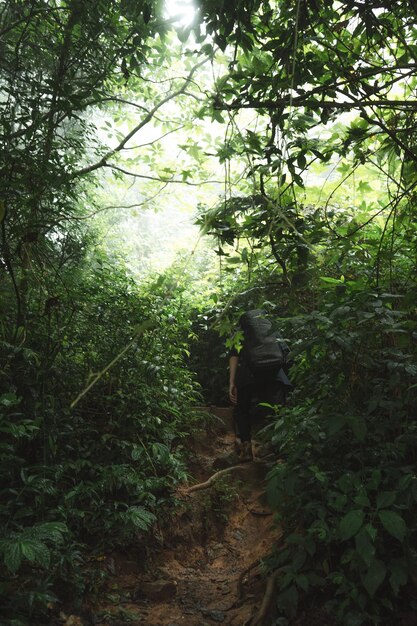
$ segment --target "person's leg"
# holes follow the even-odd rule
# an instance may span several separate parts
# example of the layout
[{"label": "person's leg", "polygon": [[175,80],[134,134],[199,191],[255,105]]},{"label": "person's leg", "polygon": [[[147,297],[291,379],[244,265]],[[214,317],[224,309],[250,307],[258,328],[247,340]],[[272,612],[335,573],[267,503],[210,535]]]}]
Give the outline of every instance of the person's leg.
[{"label": "person's leg", "polygon": [[241,461],[251,461],[253,458],[251,440],[251,422],[252,418],[251,413],[251,402],[253,394],[253,385],[245,385],[238,387],[237,398],[237,405],[235,411],[236,434],[238,443],[236,448],[238,459]]},{"label": "person's leg", "polygon": [[250,441],[251,437],[251,401],[253,393],[252,385],[245,385],[238,387],[237,396],[237,404],[235,410],[236,436],[243,442]]}]

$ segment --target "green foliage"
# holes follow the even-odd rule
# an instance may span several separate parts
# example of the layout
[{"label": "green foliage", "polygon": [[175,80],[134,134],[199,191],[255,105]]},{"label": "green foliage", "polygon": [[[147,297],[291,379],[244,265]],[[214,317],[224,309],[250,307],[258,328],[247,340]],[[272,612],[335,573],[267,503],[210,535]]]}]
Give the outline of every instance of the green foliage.
[{"label": "green foliage", "polygon": [[296,615],[298,603],[306,603],[313,588],[337,623],[390,624],[399,613],[404,602],[409,606],[408,588],[415,566],[416,555],[411,540],[416,531],[416,498],[415,471],[416,430],[413,417],[416,406],[414,383],[417,367],[414,347],[415,319],[402,299],[390,293],[356,290],[354,284],[339,293],[336,288],[327,289],[321,310],[290,319],[299,355],[293,374],[298,383],[291,406],[280,411],[273,427],[272,440],[284,461],[269,472],[268,496],[284,527],[287,548],[271,560],[271,565],[281,569],[279,607],[289,615]]},{"label": "green foliage", "polygon": [[207,309],[202,311],[195,310],[192,328],[194,335],[190,350],[190,367],[196,372],[198,381],[201,386],[203,398],[208,405],[224,406],[228,393],[228,380],[227,376],[228,358],[227,350],[223,339],[214,327],[219,310],[218,308]]},{"label": "green foliage", "polygon": [[[155,105],[155,91],[145,79],[138,88],[140,69],[157,58],[160,65],[167,57],[162,39],[168,27],[162,18],[160,2],[35,2],[29,3],[6,2],[0,11],[2,100],[0,104],[2,166],[0,183],[1,265],[0,288],[0,491],[0,536],[2,623],[15,619],[21,623],[50,623],[47,605],[66,594],[78,603],[94,577],[85,564],[95,551],[149,543],[155,523],[173,506],[172,489],[185,475],[182,441],[197,419],[191,407],[201,400],[188,364],[190,316],[188,308],[175,293],[175,281],[171,275],[139,288],[116,253],[105,255],[98,244],[98,236],[86,219],[104,206],[93,191],[99,180],[90,175],[109,166],[135,132],[126,131],[126,120],[118,105],[128,95],[127,80],[140,92],[133,105],[141,117],[135,123],[136,131],[145,126],[172,94],[182,95],[194,70],[192,59],[185,63],[190,76],[173,80]],[[118,114],[122,130],[106,121],[105,105]],[[171,178],[172,171],[162,165],[155,180]],[[103,123],[111,137],[109,146],[104,138]],[[177,123],[167,124],[163,130],[169,134]],[[142,164],[147,168],[157,159]]]},{"label": "green foliage", "polygon": [[[335,621],[346,625],[390,622],[405,604],[413,608],[417,488],[415,483],[416,267],[415,14],[411,4],[332,2],[316,3],[258,0],[198,2],[199,12],[191,27],[177,30],[182,44],[191,37],[203,60],[216,54],[227,73],[216,78],[215,95],[208,101],[194,77],[199,65],[184,47],[181,62],[167,49],[170,39],[157,2],[6,2],[0,11],[2,99],[0,106],[2,165],[0,185],[0,358],[0,491],[2,621],[18,624],[50,622],[46,607],[66,595],[79,599],[101,579],[85,565],[92,552],[150,542],[153,526],[174,504],[172,489],[185,475],[183,441],[197,419],[191,407],[202,401],[190,365],[196,370],[207,400],[221,403],[225,395],[226,348],[239,343],[234,324],[245,307],[263,306],[276,315],[294,349],[297,362],[291,374],[297,387],[289,406],[279,411],[268,433],[284,461],[269,472],[268,495],[285,528],[285,548],[270,557],[268,566],[281,572],[278,605],[291,621],[315,594]],[[201,210],[197,221],[205,234],[214,235],[222,278],[196,296],[184,264],[138,287],[115,252],[104,254],[86,218],[104,208],[102,179],[90,175],[108,167],[120,185],[125,165],[131,176],[162,185],[149,200],[142,186],[133,199],[153,203],[169,182],[189,184],[198,172],[206,183],[212,177],[206,162],[213,124],[225,125],[225,140],[217,145],[214,153],[227,172],[223,195],[213,208]],[[158,143],[126,147],[130,139],[152,119],[164,137],[181,125],[187,134],[176,162]],[[163,104],[190,94],[197,104],[174,114],[161,115]],[[220,485],[213,505],[219,518],[230,494]],[[191,116],[210,119],[210,131],[196,131]],[[128,97],[139,119],[133,121],[122,107]],[[247,109],[257,112],[255,123],[236,113]],[[174,70],[169,76],[158,68],[171,62]],[[163,81],[164,93],[153,83],[156,73]]]},{"label": "green foliage", "polygon": [[211,505],[210,507],[213,512],[215,519],[223,525],[227,523],[232,507],[238,496],[235,485],[231,486],[227,481],[217,480],[214,485],[214,487],[211,491],[210,495],[211,501]]},{"label": "green foliage", "polygon": [[224,479],[219,479],[214,482],[214,485],[201,496],[201,505],[203,513],[202,520],[204,535],[208,537],[216,533],[222,532],[226,526],[235,502],[238,496],[235,485],[230,484],[230,480]]},{"label": "green foliage", "polygon": [[13,575],[18,571],[24,559],[45,569],[49,567],[51,554],[46,544],[46,540],[54,545],[59,545],[63,540],[63,534],[67,532],[66,524],[50,522],[48,523],[39,523],[31,528],[27,528],[20,532],[12,533],[0,541],[0,550],[6,567]]},{"label": "green foliage", "polygon": [[[0,449],[0,477],[3,496],[0,510],[3,532],[0,542],[0,554],[4,564],[2,580],[9,597],[6,612],[17,606],[24,619],[37,613],[65,584],[76,594],[82,594],[87,583],[80,561],[90,552],[144,542],[158,518],[166,513],[173,504],[172,488],[186,476],[181,442],[198,418],[191,408],[200,402],[196,385],[187,366],[191,320],[188,307],[171,289],[175,276],[138,288],[120,264],[97,251],[87,257],[81,272],[60,276],[65,279],[67,291],[61,293],[58,306],[42,318],[33,315],[33,327],[23,346],[15,346],[3,340],[1,344],[3,388],[8,390],[0,397],[0,425],[3,437]],[[26,576],[26,595],[10,592],[13,576]],[[45,591],[29,611],[27,600],[43,580]],[[29,311],[35,312],[43,305],[33,296]],[[70,404],[77,396],[80,400],[71,411]]]}]

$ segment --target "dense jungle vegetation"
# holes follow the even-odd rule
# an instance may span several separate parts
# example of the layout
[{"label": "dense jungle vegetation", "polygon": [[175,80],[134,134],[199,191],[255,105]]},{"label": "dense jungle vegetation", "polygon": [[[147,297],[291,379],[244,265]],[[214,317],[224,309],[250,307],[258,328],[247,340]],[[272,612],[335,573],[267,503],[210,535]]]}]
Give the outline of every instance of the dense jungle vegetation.
[{"label": "dense jungle vegetation", "polygon": [[[278,572],[276,595],[280,625],[291,624],[302,609],[320,606],[336,625],[399,624],[417,611],[417,371],[416,350],[417,316],[417,13],[414,3],[385,0],[196,0],[191,19],[186,24],[167,12],[160,0],[3,0],[0,4],[1,140],[0,365],[1,624],[48,624],[57,605],[68,600],[81,607],[84,595],[100,588],[99,555],[111,549],[134,549],[144,561],[151,553],[159,529],[175,507],[174,489],[186,476],[186,438],[199,422],[198,404],[227,402],[227,348],[240,340],[233,332],[240,313],[248,307],[264,306],[273,316],[293,348],[295,391],[264,433],[284,461],[269,472],[268,497],[283,526],[285,549],[271,551],[265,566]],[[193,210],[206,246],[185,251],[160,273],[132,270],[130,251],[110,238],[125,217],[186,201]],[[153,245],[150,239],[131,244],[140,255]],[[164,141],[178,136],[174,152]]]}]

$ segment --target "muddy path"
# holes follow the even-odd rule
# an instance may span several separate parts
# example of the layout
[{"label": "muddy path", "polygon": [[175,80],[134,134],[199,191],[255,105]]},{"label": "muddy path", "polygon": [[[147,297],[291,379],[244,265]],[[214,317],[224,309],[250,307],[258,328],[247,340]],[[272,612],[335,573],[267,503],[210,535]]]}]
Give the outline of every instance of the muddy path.
[{"label": "muddy path", "polygon": [[[266,475],[272,465],[261,460],[238,464],[233,455],[233,437],[230,418],[226,411],[219,411],[220,417],[209,431],[200,433],[191,441],[190,465],[191,479],[177,491],[178,508],[169,523],[159,529],[159,545],[152,559],[152,567],[145,573],[136,555],[119,556],[110,562],[112,573],[107,584],[106,601],[91,608],[92,623],[113,626],[126,624],[156,626],[209,626],[217,623],[233,626],[266,626],[271,622],[264,616],[268,593],[268,582],[259,563],[280,540],[280,532],[267,505],[264,493]],[[195,488],[214,476],[209,486]]]}]

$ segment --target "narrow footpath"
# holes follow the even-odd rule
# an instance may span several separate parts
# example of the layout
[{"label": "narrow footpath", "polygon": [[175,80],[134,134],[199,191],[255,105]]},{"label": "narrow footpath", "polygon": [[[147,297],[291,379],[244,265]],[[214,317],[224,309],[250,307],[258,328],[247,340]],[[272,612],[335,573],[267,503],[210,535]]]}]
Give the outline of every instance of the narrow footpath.
[{"label": "narrow footpath", "polygon": [[111,565],[113,574],[109,580],[106,606],[92,607],[93,623],[112,626],[128,624],[154,626],[210,626],[217,624],[240,626],[268,626],[269,622],[267,617],[271,596],[271,582],[264,573],[261,561],[280,540],[280,530],[274,522],[274,517],[265,500],[265,477],[270,467],[266,462],[257,461],[238,464],[233,454],[233,438],[230,415],[227,410],[211,409],[219,415],[209,432],[199,433],[190,443],[190,481],[178,490],[178,509],[174,519],[159,531],[159,544],[152,559],[152,570],[144,574],[136,557],[117,558]]}]

